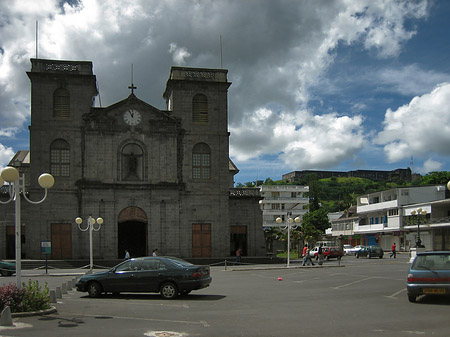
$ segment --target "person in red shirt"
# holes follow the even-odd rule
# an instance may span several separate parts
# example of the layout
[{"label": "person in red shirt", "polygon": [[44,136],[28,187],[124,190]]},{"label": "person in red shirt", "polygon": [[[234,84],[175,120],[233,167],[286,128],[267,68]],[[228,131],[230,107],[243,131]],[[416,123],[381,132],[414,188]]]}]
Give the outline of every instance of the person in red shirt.
[{"label": "person in red shirt", "polygon": [[390,258],[394,257],[395,259],[396,257],[396,246],[395,242],[392,246],[391,251]]},{"label": "person in red shirt", "polygon": [[314,265],[310,256],[310,251],[307,244],[305,244],[302,254],[303,258],[302,266],[305,266],[306,264],[307,263],[312,265],[313,267]]}]

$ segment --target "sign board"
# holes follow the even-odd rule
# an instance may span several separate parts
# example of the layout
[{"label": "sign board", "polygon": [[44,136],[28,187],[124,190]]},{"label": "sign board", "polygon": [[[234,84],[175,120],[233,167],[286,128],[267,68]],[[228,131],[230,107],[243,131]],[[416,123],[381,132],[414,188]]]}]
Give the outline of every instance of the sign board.
[{"label": "sign board", "polygon": [[51,241],[41,241],[41,254],[51,255]]}]

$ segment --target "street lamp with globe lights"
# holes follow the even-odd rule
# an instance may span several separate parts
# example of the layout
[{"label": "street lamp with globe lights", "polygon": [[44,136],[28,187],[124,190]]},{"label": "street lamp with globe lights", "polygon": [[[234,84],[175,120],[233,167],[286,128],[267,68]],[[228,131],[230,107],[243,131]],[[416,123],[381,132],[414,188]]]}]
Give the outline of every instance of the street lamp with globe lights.
[{"label": "street lamp with globe lights", "polygon": [[422,221],[422,216],[425,217],[427,213],[427,211],[426,210],[422,210],[422,208],[418,208],[417,210],[412,210],[411,213],[415,218],[416,216],[417,224],[417,232],[416,245],[416,249],[419,248],[424,248],[420,236],[420,225]]},{"label": "street lamp with globe lights", "polygon": [[[89,244],[90,252],[90,272],[94,271],[93,270],[93,237],[92,235],[93,231],[99,231],[104,221],[103,218],[99,217],[95,219],[91,216],[89,216],[87,220],[87,226],[86,228],[82,228],[82,224],[83,220],[80,216],[75,219],[76,224],[77,223],[78,227],[81,231],[85,231],[89,230],[89,238],[90,246]],[[97,228],[93,225],[98,224]]]},{"label": "street lamp with globe lights", "polygon": [[47,198],[47,190],[54,186],[54,178],[51,174],[45,173],[41,174],[38,179],[38,183],[45,191],[42,199],[38,201],[32,201],[27,197],[25,187],[25,179],[23,175],[21,175],[17,169],[13,167],[6,167],[1,171],[0,180],[0,186],[3,186],[4,182],[9,183],[9,191],[10,199],[4,202],[0,201],[1,204],[6,204],[15,199],[15,240],[16,274],[16,286],[21,289],[21,201],[20,194],[28,202],[32,204],[40,204]]},{"label": "street lamp with globe lights", "polygon": [[[285,220],[287,231],[287,267],[290,267],[290,233],[292,225],[295,222],[297,224],[301,222],[301,218],[297,216],[294,220],[292,217],[292,213],[288,211],[286,222]],[[281,224],[284,220],[280,217],[277,217],[276,220],[275,220],[277,224]],[[298,225],[294,225],[295,228]]]}]

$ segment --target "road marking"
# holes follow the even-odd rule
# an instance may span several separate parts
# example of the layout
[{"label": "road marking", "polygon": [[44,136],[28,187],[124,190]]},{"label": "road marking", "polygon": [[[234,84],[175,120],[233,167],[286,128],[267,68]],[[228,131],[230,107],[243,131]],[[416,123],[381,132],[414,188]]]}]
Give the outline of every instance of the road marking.
[{"label": "road marking", "polygon": [[[152,303],[147,301],[139,300],[130,300],[126,299],[126,296],[119,300],[126,300],[127,305],[128,304],[132,303],[134,305],[140,305],[140,304],[148,306],[157,306],[181,308],[188,309],[190,308],[188,304],[174,304],[156,303]],[[105,299],[96,299],[92,300],[90,299],[72,298],[69,300],[74,301],[86,303],[86,301],[89,301],[89,303],[111,303],[111,300]],[[155,300],[160,300],[159,298]],[[60,303],[59,301],[58,304]]]},{"label": "road marking", "polygon": [[340,286],[334,287],[330,287],[333,289],[338,289],[352,285],[358,283],[372,279],[377,278],[375,277],[368,277],[360,280],[354,281]]},{"label": "road marking", "polygon": [[[116,319],[143,321],[163,322],[172,323],[190,324],[192,325],[202,325],[205,327],[209,327],[210,325],[205,321],[194,321],[172,320],[163,319],[149,318],[129,317],[119,316],[107,316],[109,317],[107,318]],[[99,316],[100,315],[95,315],[84,314],[80,315],[77,315],[77,317],[85,317],[98,318]],[[64,316],[70,313],[64,312]]]},{"label": "road marking", "polygon": [[407,289],[403,289],[389,296],[384,296],[390,298],[394,298],[401,293],[405,292],[406,290]]}]

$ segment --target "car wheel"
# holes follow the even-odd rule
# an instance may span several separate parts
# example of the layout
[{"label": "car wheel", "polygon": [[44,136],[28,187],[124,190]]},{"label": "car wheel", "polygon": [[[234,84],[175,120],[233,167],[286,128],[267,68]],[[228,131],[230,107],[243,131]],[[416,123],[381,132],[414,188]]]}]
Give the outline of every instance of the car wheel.
[{"label": "car wheel", "polygon": [[102,291],[101,285],[97,282],[92,282],[88,284],[87,291],[90,297],[99,297]]},{"label": "car wheel", "polygon": [[416,301],[417,296],[416,295],[408,294],[408,298],[409,302],[415,303]]},{"label": "car wheel", "polygon": [[379,256],[380,259],[384,258],[383,257],[383,255]]},{"label": "car wheel", "polygon": [[167,299],[172,299],[176,297],[178,293],[178,291],[176,285],[170,282],[166,282],[168,283],[164,283],[160,288],[160,294],[162,298]]}]

